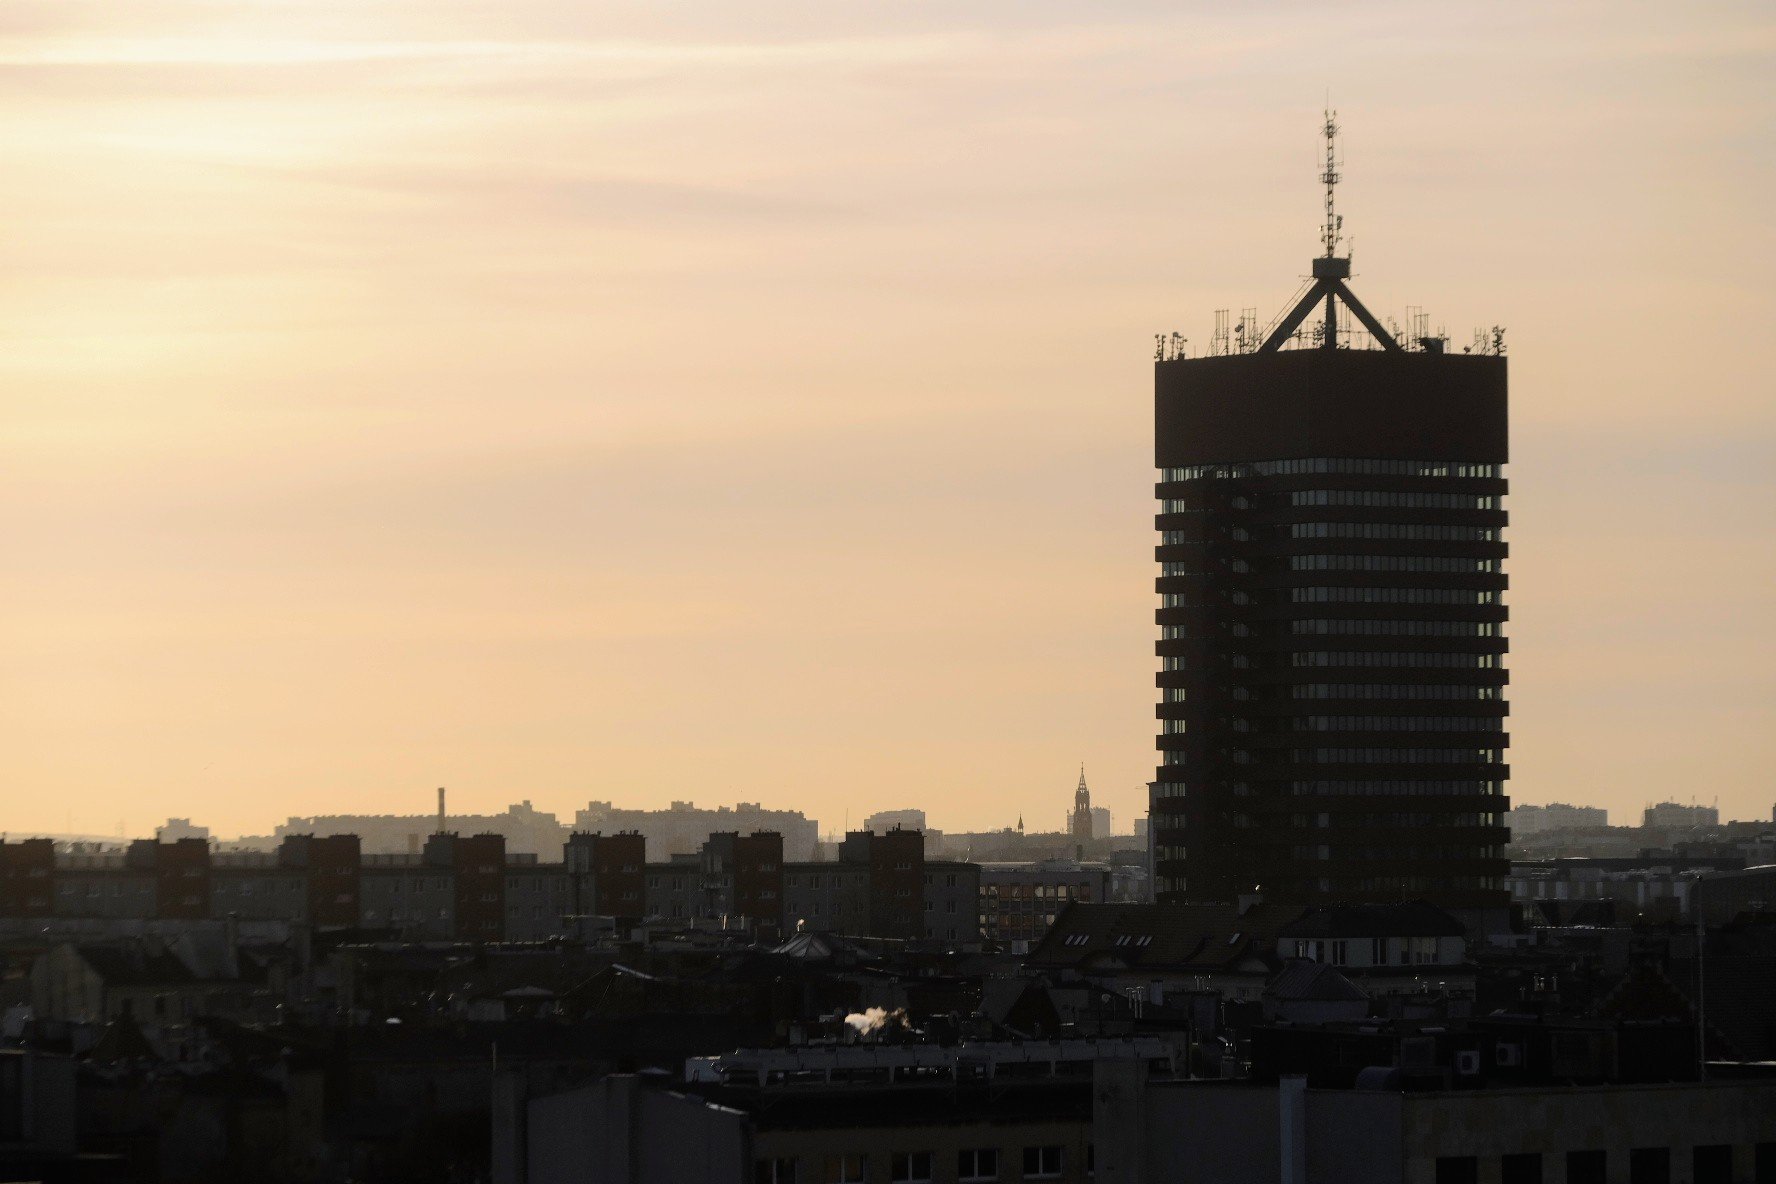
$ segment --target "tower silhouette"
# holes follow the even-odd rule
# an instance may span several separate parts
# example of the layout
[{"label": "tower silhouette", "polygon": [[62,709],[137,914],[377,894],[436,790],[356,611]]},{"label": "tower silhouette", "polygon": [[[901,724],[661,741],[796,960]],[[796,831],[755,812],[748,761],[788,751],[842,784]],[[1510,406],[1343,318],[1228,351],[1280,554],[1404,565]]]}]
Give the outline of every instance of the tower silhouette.
[{"label": "tower silhouette", "polygon": [[1191,358],[1162,342],[1155,369],[1160,689],[1160,762],[1149,798],[1156,895],[1162,901],[1228,901],[1255,888],[1283,901],[1428,899],[1452,909],[1503,909],[1505,780],[1504,557],[1507,380],[1501,329],[1457,355],[1416,323],[1403,342],[1354,297],[1333,191],[1340,177],[1335,118],[1326,112],[1326,218],[1304,295],[1262,330],[1250,313],[1235,338],[1218,328],[1210,356]]},{"label": "tower silhouette", "polygon": [[1082,764],[1076,791],[1069,829],[1070,836],[1077,841],[1090,840],[1093,836],[1090,794]]}]

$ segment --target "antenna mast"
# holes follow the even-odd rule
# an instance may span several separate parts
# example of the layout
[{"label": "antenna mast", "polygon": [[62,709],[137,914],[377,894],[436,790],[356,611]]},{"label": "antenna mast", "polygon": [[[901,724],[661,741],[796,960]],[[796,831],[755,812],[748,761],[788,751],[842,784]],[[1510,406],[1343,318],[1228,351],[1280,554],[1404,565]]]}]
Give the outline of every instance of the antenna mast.
[{"label": "antenna mast", "polygon": [[1312,259],[1312,284],[1291,310],[1280,319],[1256,352],[1277,352],[1285,342],[1291,340],[1309,316],[1323,303],[1323,321],[1316,327],[1315,340],[1319,348],[1331,350],[1339,348],[1339,326],[1338,307],[1341,302],[1385,351],[1401,351],[1399,341],[1357,298],[1345,282],[1351,275],[1351,258],[1337,254],[1342,241],[1342,218],[1335,209],[1335,188],[1340,180],[1336,112],[1328,106],[1324,110],[1325,163],[1321,179],[1325,187],[1325,223],[1322,230],[1323,256]]},{"label": "antenna mast", "polygon": [[1341,179],[1336,147],[1336,139],[1339,128],[1336,122],[1336,112],[1328,107],[1325,111],[1323,128],[1326,144],[1325,167],[1321,179],[1325,187],[1325,226],[1322,233],[1322,239],[1327,259],[1335,257],[1341,236],[1342,220],[1335,212],[1335,188]]}]

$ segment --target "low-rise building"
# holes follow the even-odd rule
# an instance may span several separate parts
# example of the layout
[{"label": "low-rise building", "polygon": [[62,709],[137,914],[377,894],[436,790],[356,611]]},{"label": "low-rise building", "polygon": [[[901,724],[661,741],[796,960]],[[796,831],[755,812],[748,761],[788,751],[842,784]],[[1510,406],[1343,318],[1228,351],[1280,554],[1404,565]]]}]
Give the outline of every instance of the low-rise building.
[{"label": "low-rise building", "polygon": [[1230,999],[1257,1000],[1280,965],[1278,945],[1282,928],[1302,915],[1303,907],[1252,901],[1241,904],[1068,904],[1056,917],[1055,922],[1024,959],[1025,970],[1075,974],[1121,993],[1157,1000],[1175,991],[1208,991]]},{"label": "low-rise building", "polygon": [[1111,899],[1111,871],[1107,865],[1060,859],[1049,859],[1031,862],[993,862],[980,864],[980,932],[986,940],[1003,942],[1032,942],[1040,940],[1062,910],[1072,903],[1102,903]]},{"label": "low-rise building", "polygon": [[644,834],[574,833],[557,861],[508,850],[502,834],[434,833],[412,852],[365,852],[355,835],[285,834],[275,851],[213,850],[201,840],[139,841],[118,849],[57,851],[51,841],[0,842],[0,924],[35,919],[128,922],[233,918],[244,923],[279,922],[323,931],[365,927],[405,941],[536,941],[583,931],[586,917],[610,917],[620,926],[648,920],[744,930],[771,941],[800,927],[866,936],[971,943],[979,939],[979,873],[972,863],[927,860],[920,831],[851,832],[839,846],[836,861],[785,861],[783,836],[773,831],[709,834],[696,853],[648,863]]},{"label": "low-rise building", "polygon": [[1505,813],[1505,824],[1510,828],[1514,840],[1530,835],[1551,831],[1608,826],[1608,813],[1606,808],[1579,806],[1557,802],[1544,805],[1523,804],[1515,806]]},{"label": "low-rise building", "polygon": [[1112,1062],[1100,1068],[1093,1138],[1098,1150],[1096,1184],[1303,1184],[1319,1181],[1361,1181],[1365,1184],[1525,1184],[1546,1180],[1574,1184],[1627,1184],[1642,1181],[1736,1182],[1767,1179],[1776,1168],[1776,1079],[1574,1086],[1560,1084],[1482,1089],[1409,1091],[1385,1084],[1388,1070],[1380,1068],[1374,1088],[1318,1089],[1299,1076],[1268,1084],[1154,1080]]},{"label": "low-rise building", "polygon": [[1420,901],[1393,904],[1324,906],[1311,908],[1277,930],[1277,954],[1280,959],[1300,959],[1332,965],[1372,997],[1421,992],[1431,986],[1444,992],[1471,994],[1475,985],[1475,968],[1468,962],[1465,929],[1449,913]]},{"label": "low-rise building", "polygon": [[1081,1184],[1094,1180],[1092,1067],[1098,1061],[1115,1061],[1135,1079],[1178,1072],[1183,1060],[1180,1042],[1153,1038],[987,1044],[864,1044],[744,1051],[690,1061],[682,1084],[622,1073],[575,1091],[525,1100],[513,1096],[519,1083],[506,1080],[507,1100],[495,1104],[494,1160],[505,1168],[504,1178],[538,1184],[626,1184],[631,1181],[698,1181],[707,1184],[870,1184],[1023,1180]]}]

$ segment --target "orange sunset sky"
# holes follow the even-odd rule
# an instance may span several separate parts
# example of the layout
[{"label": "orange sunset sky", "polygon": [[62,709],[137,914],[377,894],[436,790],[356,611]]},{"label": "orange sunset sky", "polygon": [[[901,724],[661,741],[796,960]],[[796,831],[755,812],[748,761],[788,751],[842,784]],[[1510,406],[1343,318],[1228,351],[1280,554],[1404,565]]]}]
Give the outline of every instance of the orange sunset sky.
[{"label": "orange sunset sky", "polygon": [[1176,329],[1205,346],[1216,307],[1277,312],[1318,247],[1317,125],[1328,91],[1346,129],[1341,199],[1363,299],[1384,316],[1420,304],[1462,344],[1477,326],[1506,325],[1512,377],[1512,798],[1607,805],[1625,823],[1650,799],[1718,801],[1725,815],[1768,818],[1776,795],[1776,417],[1770,342],[1776,331],[1776,10],[1765,4],[714,3],[7,0],[0,11],[0,830],[143,833],[171,814],[229,833],[264,833],[291,813],[429,811],[438,784],[464,813],[527,798],[568,818],[591,797],[639,806],[762,800],[839,826],[877,808],[922,805],[942,829],[1060,825],[1080,762],[1126,832],[1153,761],[1151,334]]}]

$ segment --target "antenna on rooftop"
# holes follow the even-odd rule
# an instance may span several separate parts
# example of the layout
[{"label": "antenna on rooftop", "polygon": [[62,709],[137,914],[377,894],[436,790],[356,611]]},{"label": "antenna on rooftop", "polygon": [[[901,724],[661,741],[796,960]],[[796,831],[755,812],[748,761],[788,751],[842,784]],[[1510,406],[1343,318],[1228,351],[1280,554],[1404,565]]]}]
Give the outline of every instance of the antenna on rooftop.
[{"label": "antenna on rooftop", "polygon": [[1321,235],[1327,259],[1335,257],[1341,236],[1342,218],[1335,212],[1335,188],[1341,179],[1339,168],[1341,162],[1337,155],[1336,138],[1339,130],[1336,120],[1336,112],[1328,107],[1324,111],[1325,166],[1321,179],[1325,187],[1325,225]]},{"label": "antenna on rooftop", "polygon": [[1341,178],[1336,113],[1328,104],[1324,111],[1325,159],[1321,179],[1325,187],[1325,221],[1322,231],[1323,255],[1312,260],[1312,280],[1310,286],[1275,326],[1254,352],[1277,352],[1285,342],[1295,339],[1309,316],[1323,305],[1323,316],[1317,320],[1307,336],[1314,347],[1335,351],[1351,332],[1339,324],[1338,307],[1341,302],[1384,351],[1398,351],[1402,348],[1395,335],[1369,312],[1356,297],[1345,281],[1351,276],[1351,262],[1348,254],[1338,254],[1342,242],[1342,218],[1336,211],[1335,192]]}]

